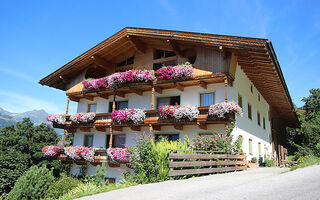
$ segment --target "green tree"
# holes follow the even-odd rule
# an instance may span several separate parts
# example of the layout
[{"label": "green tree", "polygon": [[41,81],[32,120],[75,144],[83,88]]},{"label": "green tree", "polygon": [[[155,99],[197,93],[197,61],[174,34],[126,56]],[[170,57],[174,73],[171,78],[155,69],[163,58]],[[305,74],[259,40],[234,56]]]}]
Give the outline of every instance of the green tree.
[{"label": "green tree", "polygon": [[55,179],[51,171],[44,166],[42,167],[32,166],[29,170],[20,177],[15,184],[14,187],[8,195],[7,198],[9,200],[20,200],[39,199],[43,198],[45,196],[46,192]]},{"label": "green tree", "polygon": [[303,107],[305,109],[306,113],[307,116],[306,116],[308,120],[310,120],[314,117],[318,116],[320,112],[320,88],[316,88],[318,89],[313,89],[309,90],[310,94],[309,97],[306,97],[301,100],[306,103],[305,104]]},{"label": "green tree", "polygon": [[[59,136],[50,126],[43,124],[36,126],[29,119],[25,119],[21,122],[18,122],[15,126],[13,125],[4,128],[0,130],[0,163],[1,168],[0,179],[0,192],[1,194],[9,192],[17,178],[28,169],[32,166],[36,165],[40,166],[44,164],[49,168],[53,168],[54,175],[58,177],[61,171],[65,171],[67,166],[63,166],[59,161],[51,159],[46,157],[42,154],[41,149],[43,146],[55,144],[59,141]],[[7,177],[5,173],[9,174]]]}]

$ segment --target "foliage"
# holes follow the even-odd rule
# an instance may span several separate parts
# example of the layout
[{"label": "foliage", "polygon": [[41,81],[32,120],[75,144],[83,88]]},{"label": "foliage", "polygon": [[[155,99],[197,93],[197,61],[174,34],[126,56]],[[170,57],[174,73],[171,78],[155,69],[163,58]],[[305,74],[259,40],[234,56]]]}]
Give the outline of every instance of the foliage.
[{"label": "foliage", "polygon": [[320,156],[320,98],[320,89],[311,89],[309,96],[302,99],[306,104],[302,107],[306,110],[296,109],[296,111],[298,118],[301,123],[301,129],[292,128],[288,128],[287,132],[288,144],[288,149],[290,154],[295,154],[297,158],[304,156],[308,156],[313,155]]},{"label": "foliage", "polygon": [[300,160],[298,158],[298,165],[296,166],[291,167],[291,171],[295,170],[299,168],[303,168],[309,166],[318,164],[316,165],[319,165],[320,163],[320,157],[312,156],[309,156],[305,157],[301,157]]},{"label": "foliage", "polygon": [[96,169],[96,173],[93,175],[91,177],[92,182],[98,186],[102,186],[106,185],[105,176],[106,178],[106,162],[102,162],[102,165],[97,167]]},{"label": "foliage", "polygon": [[45,198],[52,199],[56,199],[58,198],[69,191],[77,186],[81,183],[78,179],[69,177],[67,175],[63,174],[60,179],[52,183],[46,192]]},{"label": "foliage", "polygon": [[86,123],[90,122],[94,120],[96,114],[94,112],[91,112],[87,113],[77,113],[71,114],[70,119],[73,123]]},{"label": "foliage", "polygon": [[92,183],[88,182],[90,183],[81,183],[76,187],[72,189],[68,192],[59,198],[59,200],[70,200],[78,198],[95,194],[96,194],[107,191],[106,190],[106,187],[97,186],[96,184]]},{"label": "foliage", "polygon": [[19,122],[14,126],[9,126],[4,128],[0,130],[0,166],[2,166],[0,172],[1,176],[0,181],[0,192],[5,193],[9,192],[13,185],[16,180],[27,170],[32,166],[36,165],[40,166],[44,164],[50,169],[53,168],[53,174],[57,177],[59,177],[60,173],[64,171],[68,172],[69,166],[64,166],[58,161],[44,156],[41,152],[42,147],[47,145],[56,144],[59,140],[58,134],[50,126],[43,124],[36,126],[29,119],[25,119],[21,122]]},{"label": "foliage", "polygon": [[243,137],[240,135],[239,135],[236,140],[235,140],[233,145],[235,153],[236,152],[242,152]]},{"label": "foliage", "polygon": [[120,163],[128,163],[129,161],[129,151],[125,148],[108,148],[107,150],[107,154],[111,161],[117,162]]},{"label": "foliage", "polygon": [[136,139],[136,145],[132,147],[129,147],[128,149],[130,153],[129,158],[129,163],[136,175],[136,182],[140,184],[148,183],[152,183],[157,181],[157,174],[159,166],[155,165],[156,161],[156,157],[155,153],[153,149],[154,143],[152,136],[153,135],[148,135],[143,132],[142,134],[137,136]]},{"label": "foliage", "polygon": [[157,167],[158,165],[158,177],[157,179],[161,181],[164,181],[169,179],[168,175],[169,171],[169,159],[168,154],[169,156],[170,149],[181,150],[190,150],[188,143],[183,143],[179,140],[175,141],[169,141],[166,139],[161,139],[159,142],[155,143],[153,143],[153,149],[155,157],[155,163]]},{"label": "foliage", "polygon": [[144,110],[142,109],[125,109],[123,110],[113,110],[112,113],[112,120],[115,122],[119,124],[128,123],[139,124],[143,123],[146,116],[146,114]]},{"label": "foliage", "polygon": [[52,115],[48,115],[46,118],[47,121],[54,122],[58,124],[65,124],[66,120],[66,114],[54,114]]},{"label": "foliage", "polygon": [[29,170],[18,179],[14,186],[14,187],[8,195],[7,198],[8,200],[39,199],[44,197],[48,188],[54,181],[54,176],[52,175],[52,171],[51,171],[44,166],[42,167],[32,166]]},{"label": "foliage", "polygon": [[273,167],[274,165],[274,161],[272,160],[265,160],[265,166],[268,167]]},{"label": "foliage", "polygon": [[252,157],[251,160],[252,163],[257,163],[258,159],[257,161],[257,157]]},{"label": "foliage", "polygon": [[30,155],[24,154],[19,151],[13,150],[9,151],[1,151],[0,154],[0,194],[2,194],[9,193],[11,188],[14,184],[17,179],[26,171],[27,171],[28,167],[27,163],[30,158]]},{"label": "foliage", "polygon": [[227,102],[223,102],[212,105],[209,108],[208,115],[213,116],[219,117],[220,118],[224,118],[225,116],[225,114],[231,113],[235,113],[241,115],[242,117],[242,111],[241,107],[235,102],[233,101],[229,101]]}]

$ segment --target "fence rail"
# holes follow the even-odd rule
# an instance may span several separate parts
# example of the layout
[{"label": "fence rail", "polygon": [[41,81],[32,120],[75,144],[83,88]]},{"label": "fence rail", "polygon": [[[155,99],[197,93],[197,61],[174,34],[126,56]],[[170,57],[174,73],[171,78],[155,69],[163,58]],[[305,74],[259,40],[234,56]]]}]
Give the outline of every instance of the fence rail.
[{"label": "fence rail", "polygon": [[169,157],[170,162],[169,163],[170,172],[169,170],[169,176],[180,176],[202,174],[206,174],[226,172],[241,171],[247,169],[247,165],[246,156],[241,153],[237,154],[229,154],[224,152],[214,151],[199,151],[195,152],[189,151],[183,151],[171,150]]}]

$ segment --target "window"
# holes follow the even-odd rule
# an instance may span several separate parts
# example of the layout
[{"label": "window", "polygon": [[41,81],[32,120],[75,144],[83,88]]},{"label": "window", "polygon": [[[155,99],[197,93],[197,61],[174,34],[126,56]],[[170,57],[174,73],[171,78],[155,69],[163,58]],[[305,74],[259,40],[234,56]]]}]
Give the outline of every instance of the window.
[{"label": "window", "polygon": [[[116,101],[115,104],[116,104],[115,108],[116,110],[120,110],[123,109],[128,108],[128,101]],[[109,112],[112,112],[113,104],[113,102],[109,102]]]},{"label": "window", "polygon": [[257,122],[259,126],[261,125],[260,114],[261,113],[257,112]]},{"label": "window", "polygon": [[238,96],[238,104],[242,109],[243,104],[242,106],[242,97],[239,93]]},{"label": "window", "polygon": [[117,67],[119,67],[129,65],[134,63],[134,56],[132,56],[124,60],[117,63]]},{"label": "window", "polygon": [[261,143],[259,141],[258,146],[258,151],[260,157],[261,155]]},{"label": "window", "polygon": [[260,101],[260,94],[258,94],[258,101]]},{"label": "window", "polygon": [[161,140],[163,138],[168,140],[169,141],[175,141],[179,139],[179,134],[155,134],[155,141],[157,142]]},{"label": "window", "polygon": [[200,96],[200,106],[209,106],[214,104],[214,101],[215,93],[213,92],[209,93],[201,93]]},{"label": "window", "polygon": [[212,137],[214,135],[211,133],[199,133],[200,137]]},{"label": "window", "polygon": [[93,135],[85,135],[84,138],[84,144],[83,145],[87,147],[93,147]]},{"label": "window", "polygon": [[158,97],[157,100],[157,108],[158,108],[165,105],[180,105],[180,96],[173,96],[169,97]]},{"label": "window", "polygon": [[88,112],[96,112],[97,104],[88,104],[87,111]]},{"label": "window", "polygon": [[251,119],[252,119],[252,108],[251,104],[248,103],[248,118]]},{"label": "window", "polygon": [[251,83],[250,88],[251,93],[253,93],[253,85]]},{"label": "window", "polygon": [[169,57],[176,56],[175,52],[171,51],[163,50],[156,49],[154,52],[154,59],[158,59],[165,58]]},{"label": "window", "polygon": [[[122,148],[126,147],[124,145],[126,141],[126,135],[124,134],[114,134],[112,138],[112,147]],[[106,138],[106,148],[109,148],[110,137],[109,133]]]},{"label": "window", "polygon": [[265,117],[263,117],[263,128],[266,129]]},{"label": "window", "polygon": [[252,139],[249,139],[249,154],[252,154]]}]

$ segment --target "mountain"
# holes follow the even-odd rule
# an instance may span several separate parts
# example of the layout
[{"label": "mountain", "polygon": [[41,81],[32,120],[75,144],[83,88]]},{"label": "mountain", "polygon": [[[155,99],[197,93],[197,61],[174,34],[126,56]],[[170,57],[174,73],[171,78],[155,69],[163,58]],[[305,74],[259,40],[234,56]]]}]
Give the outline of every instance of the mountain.
[{"label": "mountain", "polygon": [[25,118],[30,118],[32,122],[36,125],[43,123],[47,123],[46,118],[48,114],[46,111],[42,110],[34,110],[21,113],[13,113],[0,108],[0,129],[10,125],[12,125],[19,121],[22,121],[24,117]]}]

